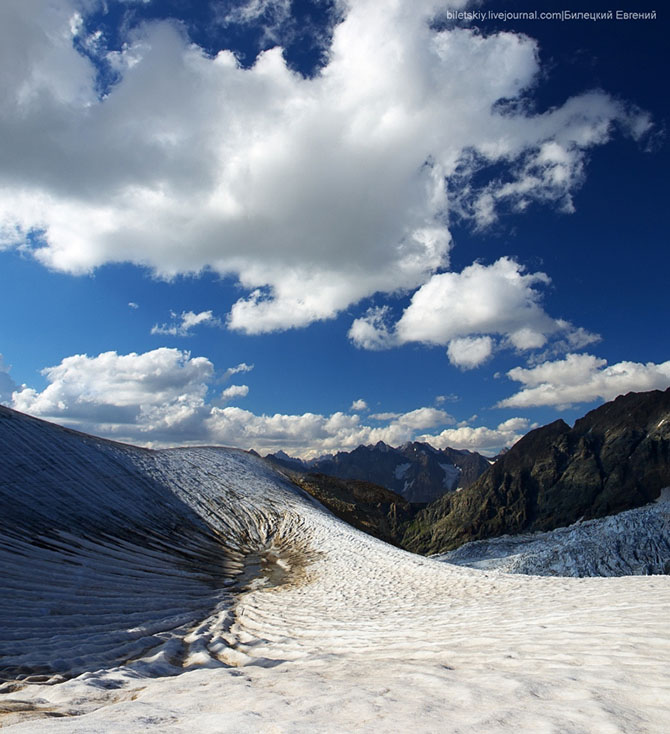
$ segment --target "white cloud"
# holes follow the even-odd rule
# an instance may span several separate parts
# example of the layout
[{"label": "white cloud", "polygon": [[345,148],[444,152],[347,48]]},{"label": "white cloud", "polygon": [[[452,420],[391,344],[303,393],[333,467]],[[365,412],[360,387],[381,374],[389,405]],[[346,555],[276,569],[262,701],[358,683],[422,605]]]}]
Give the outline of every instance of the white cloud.
[{"label": "white cloud", "polygon": [[366,401],[362,399],[353,400],[350,410],[355,411],[362,411],[367,410],[368,407]]},{"label": "white cloud", "polygon": [[360,416],[337,412],[329,416],[311,413],[296,415],[277,414],[271,415],[258,415],[235,407],[223,408],[214,407],[206,423],[212,440],[223,444],[253,447],[260,451],[275,451],[281,449],[295,455],[309,457],[340,450],[351,450],[362,444],[372,444],[382,441],[391,445],[398,445],[416,438],[418,430],[454,421],[446,413],[430,408],[420,408],[404,414],[388,414],[393,416],[385,426],[370,427],[361,423]]},{"label": "white cloud", "polygon": [[481,337],[466,337],[454,339],[449,342],[447,353],[450,363],[463,369],[470,369],[479,366],[491,356],[493,349],[493,342],[491,338],[487,336]]},{"label": "white cloud", "polygon": [[[613,123],[618,122],[634,137],[638,138],[649,132],[651,125],[649,117],[643,113],[621,107],[614,113],[611,99],[601,93],[592,92],[567,100],[563,106],[532,118],[538,135],[536,144],[527,146],[522,155],[514,151],[514,138],[519,134],[524,135],[523,124],[518,131],[509,131],[513,140],[501,136],[483,145],[469,159],[465,167],[465,173],[454,177],[452,188],[454,210],[463,217],[473,219],[481,229],[487,227],[497,220],[500,208],[522,212],[533,202],[555,202],[562,211],[571,214],[574,210],[572,192],[581,185],[585,177],[585,151],[588,147],[605,143],[611,136]],[[482,166],[482,158],[510,162],[510,153],[514,161],[507,176],[490,181],[478,190],[463,184],[471,169]],[[561,128],[543,139],[541,131],[557,125]],[[587,110],[588,121],[583,120],[582,113]]]},{"label": "white cloud", "polygon": [[0,404],[11,405],[12,393],[19,388],[10,375],[10,367],[4,364],[4,359],[2,354],[0,354]]},{"label": "white cloud", "polygon": [[546,335],[529,327],[523,327],[509,334],[509,339],[513,346],[520,350],[525,350],[541,348],[546,342]]},{"label": "white cloud", "polygon": [[213,370],[212,362],[203,357],[191,358],[189,353],[166,347],[140,354],[120,355],[112,351],[93,357],[78,355],[67,357],[58,365],[42,370],[49,384],[42,392],[26,387],[13,393],[12,407],[20,411],[66,423],[87,431],[109,435],[121,435],[145,440],[170,435],[175,440],[184,435],[197,436],[205,407],[205,398]]},{"label": "white cloud", "polygon": [[222,398],[227,401],[242,397],[246,397],[249,392],[249,387],[246,385],[232,385],[222,390]]},{"label": "white cloud", "polygon": [[[206,270],[237,277],[248,294],[231,307],[229,328],[256,333],[301,326],[327,318],[372,294],[441,289],[452,240],[446,223],[453,213],[491,221],[502,204],[519,208],[534,198],[570,208],[570,193],[583,177],[583,151],[608,140],[614,122],[636,136],[647,124],[604,93],[586,93],[540,115],[494,107],[501,98],[514,99],[537,81],[539,69],[535,42],[523,36],[505,32],[487,37],[470,29],[435,30],[428,21],[447,6],[462,6],[465,2],[352,0],[341,7],[346,16],[335,28],[326,66],[310,80],[288,70],[280,47],[262,53],[251,68],[242,68],[231,52],[222,51],[213,59],[189,41],[174,23],[156,22],[131,30],[121,51],[106,55],[120,79],[103,98],[97,97],[95,65],[75,50],[72,41],[83,25],[75,18],[88,7],[79,3],[35,0],[0,4],[0,88],[3,101],[0,124],[4,155],[0,179],[0,246],[23,246],[29,233],[43,233],[34,257],[51,268],[81,274],[106,263],[127,261],[150,268],[163,277]],[[280,20],[288,3],[253,0],[241,7],[238,22],[272,11]],[[508,175],[473,191],[473,173],[503,163]],[[372,345],[380,330],[356,335],[357,343]],[[413,338],[404,331],[410,316],[399,326],[401,338]]]},{"label": "white cloud", "polygon": [[508,258],[502,258],[489,266],[474,262],[460,273],[444,273],[435,275],[415,293],[409,306],[404,312],[395,329],[400,342],[419,341],[435,344],[445,344],[453,339],[471,334],[508,334],[522,328],[534,327],[538,332],[550,332],[556,330],[556,324],[539,305],[540,293],[535,286],[549,284],[549,277],[541,272],[525,274],[522,266]]},{"label": "white cloud", "polygon": [[193,328],[200,325],[215,326],[222,326],[220,319],[214,316],[211,310],[201,312],[195,313],[192,311],[186,311],[178,315],[174,312],[171,312],[172,322],[168,324],[154,325],[151,330],[151,334],[156,334],[176,336],[190,336]]},{"label": "white cloud", "polygon": [[646,391],[656,389],[666,389],[670,384],[670,361],[658,364],[650,362],[645,364],[626,361],[607,366],[607,361],[588,354],[568,354],[563,360],[545,362],[529,369],[517,367],[507,373],[509,377],[526,386],[517,393],[499,403],[499,407],[528,407],[550,405],[562,408],[575,403],[589,402],[599,399],[607,401],[631,391]]},{"label": "white cloud", "polygon": [[371,309],[365,316],[354,321],[348,335],[357,346],[369,349],[380,349],[412,342],[440,345],[448,344],[448,356],[452,363],[463,368],[476,367],[488,358],[493,350],[493,341],[489,335],[500,335],[516,349],[531,349],[543,346],[550,335],[561,335],[567,340],[583,338],[589,333],[574,327],[567,321],[550,317],[541,306],[541,293],[538,287],[548,285],[551,281],[544,272],[526,273],[522,265],[504,256],[489,266],[476,262],[459,273],[449,272],[435,275],[415,292],[408,307],[394,326],[389,325],[390,312],[388,308]]},{"label": "white cloud", "polygon": [[[224,25],[244,24],[255,23],[265,16],[270,16],[275,24],[280,24],[288,19],[291,13],[291,0],[247,0],[247,2],[237,5],[237,7],[230,8],[229,3],[223,3],[221,10],[223,10],[218,19],[218,22]],[[264,23],[264,30],[268,24]]]},{"label": "white cloud", "polygon": [[224,379],[227,379],[236,374],[243,373],[247,373],[255,369],[253,364],[250,365],[244,362],[242,362],[235,366],[227,369],[224,374]]},{"label": "white cloud", "polygon": [[406,426],[417,430],[432,427],[443,424],[449,424],[454,422],[453,418],[445,411],[429,407],[423,407],[399,415],[394,422],[402,426]]},{"label": "white cloud", "polygon": [[397,344],[397,340],[389,326],[390,310],[387,306],[370,308],[363,317],[354,320],[347,335],[356,346],[371,350],[379,350],[388,348]]},{"label": "white cloud", "polygon": [[[232,406],[223,407],[208,399],[210,385],[215,382],[215,368],[208,359],[175,349],[161,348],[143,354],[107,352],[96,356],[73,355],[42,371],[48,384],[41,392],[26,386],[18,390],[11,380],[7,389],[13,389],[11,407],[92,433],[140,444],[157,446],[201,443],[218,443],[260,450],[286,450],[302,456],[318,455],[330,451],[353,449],[359,445],[383,441],[394,446],[415,439],[419,431],[453,424],[454,420],[447,412],[430,407],[423,407],[403,413],[389,413],[375,417],[384,424],[371,426],[363,423],[360,414],[339,412],[327,415],[313,413],[260,415]],[[221,393],[223,401],[245,397],[250,389],[245,385],[231,385]],[[7,370],[3,367],[0,371],[0,381]]]},{"label": "white cloud", "polygon": [[443,448],[447,447],[471,450],[490,455],[494,455],[500,452],[503,448],[511,446],[523,436],[532,426],[527,419],[515,417],[502,422],[494,429],[482,426],[475,427],[467,426],[446,429],[438,434],[427,434],[420,436],[417,440],[425,441],[437,448]]},{"label": "white cloud", "polygon": [[139,308],[139,306],[137,303],[130,301],[132,302],[128,302],[128,306],[132,309],[135,310]]},{"label": "white cloud", "polygon": [[579,349],[591,344],[601,341],[601,336],[596,334],[591,333],[581,327],[575,328],[563,321],[558,321],[559,325],[564,329],[564,325],[568,327],[565,331],[563,335],[565,342],[566,349]]},{"label": "white cloud", "polygon": [[443,404],[446,402],[455,402],[459,400],[459,396],[454,393],[446,395],[439,395],[435,397],[435,403],[439,405]]},{"label": "white cloud", "polygon": [[[581,327],[575,327],[563,320],[558,319],[557,324],[560,330],[557,334],[557,338],[546,344],[546,348],[529,355],[527,361],[529,365],[537,365],[549,361],[553,358],[558,357],[601,341],[601,336],[593,333]],[[516,343],[521,345],[516,348],[520,350],[538,348],[531,345],[535,339],[535,334],[519,334],[516,339]],[[515,340],[510,336],[510,342],[514,345]],[[534,342],[539,345],[539,338]]]},{"label": "white cloud", "polygon": [[369,418],[376,420],[383,421],[387,421],[392,420],[398,418],[401,414],[397,412],[379,412],[381,413],[370,414]]}]

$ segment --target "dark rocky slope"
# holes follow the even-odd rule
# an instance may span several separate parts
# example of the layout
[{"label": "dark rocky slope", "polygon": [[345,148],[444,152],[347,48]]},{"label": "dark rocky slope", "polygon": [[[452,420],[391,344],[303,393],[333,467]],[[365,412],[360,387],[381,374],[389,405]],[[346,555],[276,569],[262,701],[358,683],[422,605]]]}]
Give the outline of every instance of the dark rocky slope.
[{"label": "dark rocky slope", "polygon": [[571,428],[561,420],[530,432],[519,441],[470,487],[460,492],[447,494],[418,514],[403,538],[403,546],[416,552],[435,553],[447,551],[473,540],[563,527],[581,519],[597,518],[641,506],[658,497],[661,489],[670,484],[670,388],[664,392],[630,393],[591,411]]}]

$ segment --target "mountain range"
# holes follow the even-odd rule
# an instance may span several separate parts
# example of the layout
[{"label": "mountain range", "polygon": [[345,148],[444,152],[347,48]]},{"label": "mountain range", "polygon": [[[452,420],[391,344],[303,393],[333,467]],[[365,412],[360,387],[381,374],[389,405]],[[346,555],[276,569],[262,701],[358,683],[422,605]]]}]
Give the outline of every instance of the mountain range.
[{"label": "mountain range", "polygon": [[344,479],[360,480],[379,485],[393,491],[410,503],[429,503],[439,498],[445,493],[468,487],[490,467],[491,460],[475,452],[449,448],[437,449],[426,443],[410,442],[394,448],[381,441],[373,445],[361,446],[350,452],[340,452],[305,461],[291,457],[282,452],[270,454],[265,458],[275,464],[295,471],[322,474]]},{"label": "mountain range", "polygon": [[670,390],[641,393],[628,393],[591,411],[571,428],[562,419],[529,432],[504,454],[475,482],[464,491],[446,494],[419,512],[402,539],[402,545],[409,550],[424,553],[439,553],[451,550],[469,541],[521,533],[550,530],[584,520],[611,515],[641,506],[657,498],[663,488],[670,485]]}]

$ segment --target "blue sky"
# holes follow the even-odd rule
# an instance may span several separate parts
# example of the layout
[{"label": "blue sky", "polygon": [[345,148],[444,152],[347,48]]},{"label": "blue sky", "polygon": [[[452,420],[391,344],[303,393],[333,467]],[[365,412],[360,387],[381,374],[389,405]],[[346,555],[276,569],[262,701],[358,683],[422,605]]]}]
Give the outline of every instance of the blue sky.
[{"label": "blue sky", "polygon": [[[310,456],[382,440],[395,445],[413,439],[493,454],[535,425],[561,417],[569,422],[616,394],[670,386],[667,315],[668,101],[660,82],[667,73],[667,17],[497,20],[489,12],[527,13],[530,3],[504,2],[257,0],[193,3],[158,1],[33,0],[0,5],[3,109],[0,115],[0,401],[23,411],[90,432],[150,446],[213,442]],[[605,13],[607,5],[593,1],[579,11]]]}]

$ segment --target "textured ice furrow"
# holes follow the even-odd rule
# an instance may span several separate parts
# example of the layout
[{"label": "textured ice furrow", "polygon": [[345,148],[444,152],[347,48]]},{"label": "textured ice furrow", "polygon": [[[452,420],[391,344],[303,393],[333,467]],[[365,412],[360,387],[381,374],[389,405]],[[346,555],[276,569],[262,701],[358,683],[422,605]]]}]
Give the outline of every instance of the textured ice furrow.
[{"label": "textured ice furrow", "polygon": [[[285,556],[300,555],[300,542],[283,543],[282,537],[294,527],[289,506],[298,495],[261,462],[234,451],[214,449],[153,452],[94,439],[0,408],[0,500],[5,508],[0,525],[0,566],[5,584],[0,604],[0,620],[4,633],[0,641],[0,668],[5,679],[41,679],[55,674],[69,676],[151,654],[164,665],[170,658],[178,668],[188,660],[204,661],[208,643],[215,640],[210,629],[203,638],[190,632],[213,614],[218,618],[232,606],[236,588]],[[177,655],[157,655],[153,647],[182,651]]]}]

